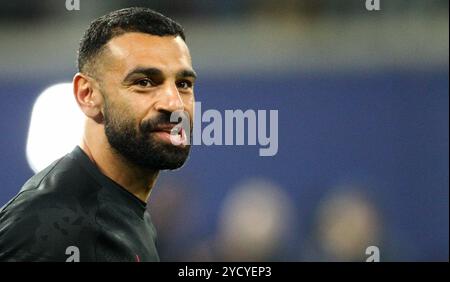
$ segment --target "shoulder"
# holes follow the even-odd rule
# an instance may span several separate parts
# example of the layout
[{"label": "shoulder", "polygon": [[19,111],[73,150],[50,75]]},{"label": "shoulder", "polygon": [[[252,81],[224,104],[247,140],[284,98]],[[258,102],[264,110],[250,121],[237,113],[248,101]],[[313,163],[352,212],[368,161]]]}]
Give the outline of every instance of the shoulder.
[{"label": "shoulder", "polygon": [[71,180],[73,176],[73,171],[65,170],[71,166],[67,164],[61,166],[61,162],[65,162],[64,158],[53,164],[27,181],[17,196],[13,199],[0,210],[0,261],[8,260],[15,261],[37,261],[41,260],[64,261],[74,248],[83,249],[83,254],[90,258],[95,257],[93,253],[95,248],[90,244],[97,235],[98,229],[95,223],[95,197],[90,200],[80,201],[80,195],[74,195]]},{"label": "shoulder", "polygon": [[0,261],[6,260],[33,261],[45,260],[58,261],[64,261],[66,257],[66,250],[72,246],[89,250],[85,255],[89,255],[89,251],[93,252],[93,248],[89,245],[93,238],[98,233],[97,228],[90,215],[75,205],[65,205],[66,203],[57,201],[54,197],[43,195],[36,196],[33,201],[22,200],[20,194],[10,206],[0,212]]}]

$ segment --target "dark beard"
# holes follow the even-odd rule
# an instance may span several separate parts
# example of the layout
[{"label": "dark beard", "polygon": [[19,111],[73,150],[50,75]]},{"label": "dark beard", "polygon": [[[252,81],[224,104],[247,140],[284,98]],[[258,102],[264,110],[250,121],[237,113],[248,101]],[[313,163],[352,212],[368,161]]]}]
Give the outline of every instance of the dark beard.
[{"label": "dark beard", "polygon": [[188,157],[190,150],[190,145],[182,146],[176,146],[172,144],[157,140],[152,132],[158,125],[166,124],[170,124],[170,113],[161,113],[157,116],[151,119],[145,121],[139,125],[138,130],[132,119],[127,119],[124,114],[120,115],[121,111],[114,110],[105,99],[104,117],[105,127],[105,133],[109,142],[113,149],[131,163],[143,168],[159,170],[171,170],[179,168],[184,164]]}]

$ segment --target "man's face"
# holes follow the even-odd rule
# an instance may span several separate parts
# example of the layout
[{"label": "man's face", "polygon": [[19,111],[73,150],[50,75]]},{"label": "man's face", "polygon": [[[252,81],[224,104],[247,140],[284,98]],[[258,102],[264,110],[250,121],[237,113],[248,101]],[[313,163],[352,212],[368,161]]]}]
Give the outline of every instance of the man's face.
[{"label": "man's face", "polygon": [[[97,77],[100,82],[100,90],[104,98],[103,110],[105,133],[112,148],[132,163],[141,167],[160,170],[180,168],[189,156],[190,145],[175,145],[171,143],[170,132],[175,124],[170,122],[170,113],[177,111],[186,111],[190,116],[191,129],[193,124],[194,93],[193,88],[195,77],[188,48],[182,38],[171,36],[160,37],[141,33],[126,33],[111,40],[106,47],[106,52],[101,55],[100,64],[96,67]],[[181,131],[178,136],[181,140],[186,137],[186,132]]]}]

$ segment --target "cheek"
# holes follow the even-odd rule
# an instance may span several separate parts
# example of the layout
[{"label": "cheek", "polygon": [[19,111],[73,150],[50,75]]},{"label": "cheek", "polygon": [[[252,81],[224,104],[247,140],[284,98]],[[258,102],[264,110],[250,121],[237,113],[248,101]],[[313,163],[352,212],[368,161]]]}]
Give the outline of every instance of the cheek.
[{"label": "cheek", "polygon": [[194,114],[194,110],[195,100],[193,95],[192,95],[184,99],[183,100],[184,106],[184,110],[189,114],[191,121],[191,123],[194,117],[193,114]]},{"label": "cheek", "polygon": [[130,93],[129,97],[131,98],[127,100],[127,104],[126,115],[133,118],[136,122],[138,122],[146,118],[153,109],[154,107],[154,99],[150,96],[152,95],[137,95],[133,93]]},{"label": "cheek", "polygon": [[192,104],[193,100],[193,95],[184,93],[180,93],[179,96],[185,107],[190,104]]},{"label": "cheek", "polygon": [[114,103],[115,104],[109,105],[113,107],[109,110],[113,117],[115,121],[115,122],[121,124],[121,126],[129,128],[134,127],[132,128],[138,129],[140,120],[139,119],[138,113],[134,105],[128,101],[120,100],[122,101],[114,101]]}]

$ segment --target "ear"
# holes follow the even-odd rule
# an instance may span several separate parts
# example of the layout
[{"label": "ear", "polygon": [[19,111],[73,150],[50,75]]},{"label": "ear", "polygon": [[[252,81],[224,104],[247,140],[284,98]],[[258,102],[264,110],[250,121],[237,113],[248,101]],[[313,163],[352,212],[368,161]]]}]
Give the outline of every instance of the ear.
[{"label": "ear", "polygon": [[102,111],[103,103],[103,98],[101,94],[97,91],[95,91],[93,83],[95,82],[82,73],[76,73],[73,79],[73,89],[75,98],[80,108],[88,118],[90,118],[98,122],[103,122],[103,115]]}]

